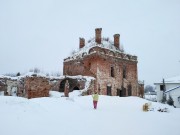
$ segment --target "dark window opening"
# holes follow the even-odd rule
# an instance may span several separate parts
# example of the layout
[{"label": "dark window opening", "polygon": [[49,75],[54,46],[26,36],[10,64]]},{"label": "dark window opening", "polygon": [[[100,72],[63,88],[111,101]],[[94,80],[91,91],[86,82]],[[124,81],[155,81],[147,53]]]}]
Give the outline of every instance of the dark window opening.
[{"label": "dark window opening", "polygon": [[76,86],[72,89],[75,90],[81,90]]},{"label": "dark window opening", "polygon": [[121,93],[120,89],[117,89],[117,96],[120,96],[120,91]]},{"label": "dark window opening", "polygon": [[160,90],[163,91],[164,91],[164,85],[160,85]]},{"label": "dark window opening", "polygon": [[126,97],[126,87],[125,89],[124,87],[123,92],[124,97]]},{"label": "dark window opening", "polygon": [[126,78],[126,66],[123,66],[123,78]]},{"label": "dark window opening", "polygon": [[107,86],[107,95],[110,96],[111,96],[111,86]]},{"label": "dark window opening", "polygon": [[111,77],[114,77],[114,67],[111,67]]},{"label": "dark window opening", "polygon": [[132,86],[130,85],[128,85],[128,96],[132,96]]},{"label": "dark window opening", "polygon": [[121,97],[123,97],[123,93],[121,89],[119,95]]},{"label": "dark window opening", "polygon": [[120,97],[126,97],[126,88],[125,88],[122,86],[120,90]]}]

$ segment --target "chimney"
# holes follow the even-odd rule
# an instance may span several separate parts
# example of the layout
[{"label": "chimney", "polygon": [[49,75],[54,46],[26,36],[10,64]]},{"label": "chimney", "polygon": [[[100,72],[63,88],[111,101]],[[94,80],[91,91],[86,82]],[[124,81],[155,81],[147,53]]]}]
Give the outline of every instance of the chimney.
[{"label": "chimney", "polygon": [[79,38],[79,48],[83,48],[85,45],[85,39],[83,38]]},{"label": "chimney", "polygon": [[102,28],[96,28],[95,31],[95,39],[96,43],[101,44],[101,34]]},{"label": "chimney", "polygon": [[120,49],[120,34],[115,34],[114,37],[114,45],[115,47]]}]

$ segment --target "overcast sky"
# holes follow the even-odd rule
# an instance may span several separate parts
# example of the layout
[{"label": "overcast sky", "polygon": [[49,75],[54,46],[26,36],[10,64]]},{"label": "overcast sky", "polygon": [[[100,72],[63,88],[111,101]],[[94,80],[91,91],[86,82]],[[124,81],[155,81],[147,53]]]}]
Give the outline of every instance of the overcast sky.
[{"label": "overcast sky", "polygon": [[83,37],[87,40],[95,35],[95,28],[102,28],[102,37],[108,37],[113,41],[113,35],[119,33],[121,37],[120,41],[126,52],[138,56],[138,78],[145,81],[145,85],[151,84],[164,78],[180,75],[180,0],[97,0],[33,0],[0,0],[0,74],[21,72],[21,73],[29,71],[30,68],[38,67],[45,72],[56,72],[58,71],[62,73],[63,69],[63,59],[70,55],[73,50],[79,48],[79,37]]}]

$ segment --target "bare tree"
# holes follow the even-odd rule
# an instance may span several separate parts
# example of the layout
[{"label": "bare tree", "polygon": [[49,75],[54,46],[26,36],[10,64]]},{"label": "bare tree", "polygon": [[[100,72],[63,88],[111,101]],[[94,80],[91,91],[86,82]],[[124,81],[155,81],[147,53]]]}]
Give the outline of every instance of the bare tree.
[{"label": "bare tree", "polygon": [[146,85],[144,91],[145,93],[149,92],[153,92],[154,90],[153,86],[149,85]]},{"label": "bare tree", "polygon": [[40,73],[40,69],[36,67],[34,69],[34,73]]}]

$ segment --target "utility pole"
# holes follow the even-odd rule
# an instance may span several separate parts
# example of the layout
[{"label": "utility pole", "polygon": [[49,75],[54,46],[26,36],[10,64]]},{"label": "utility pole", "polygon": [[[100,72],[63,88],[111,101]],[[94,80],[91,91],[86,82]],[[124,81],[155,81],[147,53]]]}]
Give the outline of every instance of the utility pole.
[{"label": "utility pole", "polygon": [[163,77],[163,92],[167,91],[166,90],[165,81]]}]

